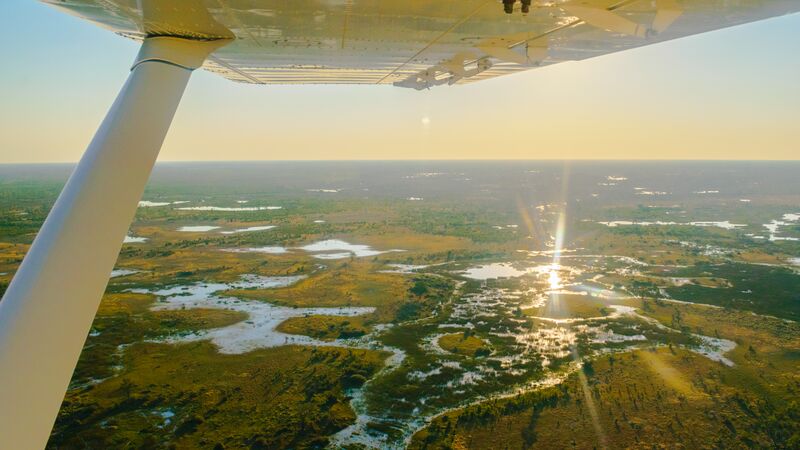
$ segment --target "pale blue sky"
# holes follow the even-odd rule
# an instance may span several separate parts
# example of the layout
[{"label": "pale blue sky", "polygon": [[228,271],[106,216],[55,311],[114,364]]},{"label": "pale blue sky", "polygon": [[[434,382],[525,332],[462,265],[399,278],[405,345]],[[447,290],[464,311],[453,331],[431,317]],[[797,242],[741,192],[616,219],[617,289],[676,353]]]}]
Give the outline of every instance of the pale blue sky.
[{"label": "pale blue sky", "polygon": [[[576,63],[570,63],[459,87],[443,87],[422,92],[383,86],[253,86],[232,83],[201,70],[193,76],[161,155],[161,160],[284,159],[561,158],[631,158],[796,159],[800,156],[800,16],[796,14]],[[79,158],[126,77],[138,44],[31,0],[4,0],[0,1],[0,162],[74,161]]]}]

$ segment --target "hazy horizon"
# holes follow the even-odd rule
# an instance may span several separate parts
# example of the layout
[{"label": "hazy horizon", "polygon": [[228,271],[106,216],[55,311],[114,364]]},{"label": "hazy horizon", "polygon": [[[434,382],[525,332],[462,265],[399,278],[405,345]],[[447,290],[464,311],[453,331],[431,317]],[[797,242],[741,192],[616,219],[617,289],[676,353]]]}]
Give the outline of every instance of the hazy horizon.
[{"label": "hazy horizon", "polygon": [[[775,162],[800,164],[800,158],[792,159],[689,159],[663,158],[639,158],[520,158],[441,158],[435,159],[430,159],[267,159],[189,160],[157,160],[155,165],[174,164],[204,164],[271,163],[399,163],[458,163],[485,162],[489,163],[518,162],[543,163],[656,163],[662,162],[667,163],[770,163]],[[76,166],[79,161],[64,161],[0,162],[0,166],[43,166],[47,165],[62,166]]]}]

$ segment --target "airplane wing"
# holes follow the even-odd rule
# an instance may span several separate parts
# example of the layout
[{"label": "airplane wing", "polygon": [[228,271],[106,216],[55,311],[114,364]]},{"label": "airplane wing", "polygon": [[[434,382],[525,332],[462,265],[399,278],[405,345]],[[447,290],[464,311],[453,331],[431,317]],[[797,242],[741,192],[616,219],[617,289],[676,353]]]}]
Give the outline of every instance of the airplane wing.
[{"label": "airplane wing", "polygon": [[791,0],[343,0],[44,0],[45,2],[138,41],[148,36],[171,36],[205,38],[235,37],[234,42],[216,51],[203,68],[238,82],[265,84],[390,84],[417,89],[472,82],[567,61],[574,61],[800,11],[800,2]]}]

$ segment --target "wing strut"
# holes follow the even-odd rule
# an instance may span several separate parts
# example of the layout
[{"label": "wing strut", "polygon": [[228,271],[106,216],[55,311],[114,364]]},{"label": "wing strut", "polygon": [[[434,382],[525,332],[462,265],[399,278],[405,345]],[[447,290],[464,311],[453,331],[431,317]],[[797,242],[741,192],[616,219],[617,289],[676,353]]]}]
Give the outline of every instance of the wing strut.
[{"label": "wing strut", "polygon": [[208,54],[228,41],[199,41],[169,37],[146,38],[128,78],[77,166],[51,210],[0,303],[0,448],[28,450],[44,448],[112,270],[151,171],[192,71],[201,66]]}]

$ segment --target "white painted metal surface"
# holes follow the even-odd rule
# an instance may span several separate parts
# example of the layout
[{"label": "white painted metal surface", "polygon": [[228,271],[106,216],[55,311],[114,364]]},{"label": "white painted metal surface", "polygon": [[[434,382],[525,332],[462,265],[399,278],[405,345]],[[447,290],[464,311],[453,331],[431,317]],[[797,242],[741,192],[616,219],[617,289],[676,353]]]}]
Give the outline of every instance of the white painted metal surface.
[{"label": "white painted metal surface", "polygon": [[[798,11],[799,0],[525,0],[317,0],[43,0],[51,4],[134,40],[153,35],[197,37],[235,37],[235,42],[214,53],[203,67],[237,82],[273,84],[310,83],[389,84],[420,89],[437,85],[466,83],[566,61],[575,61]],[[504,13],[504,5],[512,5],[512,14]]]},{"label": "white painted metal surface", "polygon": [[42,449],[45,445],[116,259],[146,183],[192,70],[201,65],[207,53],[220,45],[214,42],[190,42],[172,38],[155,38],[146,41],[129,77],[30,248],[0,304],[0,449]]}]

